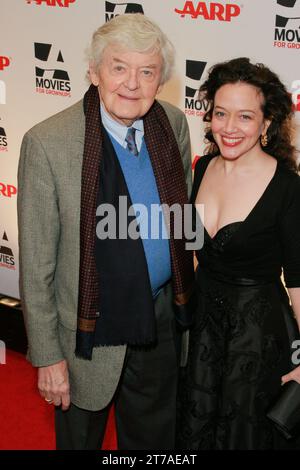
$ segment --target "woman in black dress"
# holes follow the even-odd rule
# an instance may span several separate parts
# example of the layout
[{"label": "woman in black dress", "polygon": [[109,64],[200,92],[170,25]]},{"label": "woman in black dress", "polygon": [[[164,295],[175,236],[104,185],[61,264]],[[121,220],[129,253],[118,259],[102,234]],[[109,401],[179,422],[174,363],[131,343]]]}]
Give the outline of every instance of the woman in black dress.
[{"label": "woman in black dress", "polygon": [[268,408],[282,389],[281,384],[291,380],[300,381],[300,366],[292,366],[291,358],[293,350],[285,320],[294,321],[287,294],[280,280],[282,269],[296,318],[300,325],[300,178],[297,173],[295,150],[291,143],[292,102],[290,96],[276,75],[262,64],[251,64],[246,57],[215,65],[200,90],[200,97],[210,104],[204,120],[209,123],[205,137],[210,141],[209,154],[197,161],[191,202],[204,205],[204,245],[198,252],[197,285],[199,304],[194,326],[191,331],[188,364],[184,372],[180,391],[178,449],[278,449],[296,447],[296,442],[288,443],[266,416]]}]

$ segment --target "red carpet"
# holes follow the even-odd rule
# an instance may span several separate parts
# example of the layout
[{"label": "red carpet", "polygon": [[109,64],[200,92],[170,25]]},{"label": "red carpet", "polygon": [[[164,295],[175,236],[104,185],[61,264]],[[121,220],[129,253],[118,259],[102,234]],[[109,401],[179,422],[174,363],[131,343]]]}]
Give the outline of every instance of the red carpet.
[{"label": "red carpet", "polygon": [[[28,363],[23,355],[12,351],[7,351],[6,365],[0,365],[0,450],[55,450],[54,422],[54,410],[53,406],[47,404],[40,396],[36,387],[36,370]],[[116,438],[113,417],[111,412],[103,445],[103,449],[110,450],[116,450]]]}]

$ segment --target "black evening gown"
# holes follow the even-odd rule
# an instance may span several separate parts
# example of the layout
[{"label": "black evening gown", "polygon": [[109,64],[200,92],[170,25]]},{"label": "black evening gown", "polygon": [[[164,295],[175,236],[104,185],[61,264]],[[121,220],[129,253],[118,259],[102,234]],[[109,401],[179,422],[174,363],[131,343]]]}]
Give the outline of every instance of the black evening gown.
[{"label": "black evening gown", "polygon": [[[182,378],[179,390],[178,423],[178,448],[199,450],[204,449],[287,449],[300,448],[299,441],[286,441],[266,415],[267,410],[281,390],[281,376],[292,370],[291,361],[292,350],[287,321],[297,329],[285,290],[280,280],[281,272],[283,267],[286,287],[300,287],[300,177],[278,163],[274,176],[262,196],[245,220],[232,223],[221,228],[212,239],[204,228],[204,246],[196,253],[198,261],[197,275],[198,307],[194,326],[191,330],[188,365],[182,372]],[[197,162],[192,197],[194,203],[204,173],[212,156],[204,156]]]}]

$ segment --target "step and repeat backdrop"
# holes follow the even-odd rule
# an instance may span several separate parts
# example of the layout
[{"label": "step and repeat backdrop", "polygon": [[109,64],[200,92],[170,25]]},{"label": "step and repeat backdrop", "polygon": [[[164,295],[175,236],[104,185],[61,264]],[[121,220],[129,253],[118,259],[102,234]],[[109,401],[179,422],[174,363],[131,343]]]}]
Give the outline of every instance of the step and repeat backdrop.
[{"label": "step and repeat backdrop", "polygon": [[[246,56],[257,62],[264,62],[278,73],[293,96],[296,123],[300,123],[300,0],[230,0],[208,1],[164,0],[142,0],[134,2],[95,0],[0,0],[0,16],[1,20],[0,37],[0,293],[15,298],[19,298],[18,279],[18,241],[16,208],[17,188],[17,170],[21,140],[25,132],[38,122],[78,101],[89,86],[86,77],[87,65],[85,52],[94,30],[118,14],[140,12],[155,20],[174,43],[177,55],[176,72],[171,81],[166,84],[159,97],[177,105],[186,114],[190,127],[194,159],[204,151],[202,117],[206,107],[197,100],[197,91],[210,66],[217,62],[240,56]],[[300,132],[298,128],[296,138],[300,143]]]}]

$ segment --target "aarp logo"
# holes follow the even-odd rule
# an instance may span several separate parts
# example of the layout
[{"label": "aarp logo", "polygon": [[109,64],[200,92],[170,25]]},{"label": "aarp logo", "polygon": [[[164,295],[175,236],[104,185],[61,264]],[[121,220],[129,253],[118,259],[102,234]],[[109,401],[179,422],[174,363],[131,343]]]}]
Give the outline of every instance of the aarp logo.
[{"label": "aarp logo", "polygon": [[9,67],[10,63],[11,63],[11,59],[8,57],[4,56],[0,56],[0,71],[2,71],[8,67]]},{"label": "aarp logo", "polygon": [[27,4],[32,4],[41,5],[43,4],[50,7],[58,7],[69,8],[70,4],[75,3],[76,0],[26,0],[27,2]]},{"label": "aarp logo", "polygon": [[241,8],[239,5],[231,3],[226,3],[226,4],[214,2],[204,1],[200,2],[190,1],[185,1],[184,5],[180,8],[175,8],[175,12],[181,16],[181,18],[190,17],[193,19],[198,19],[199,17],[204,20],[219,21],[223,21],[230,22],[235,17],[239,16],[241,12]]}]

